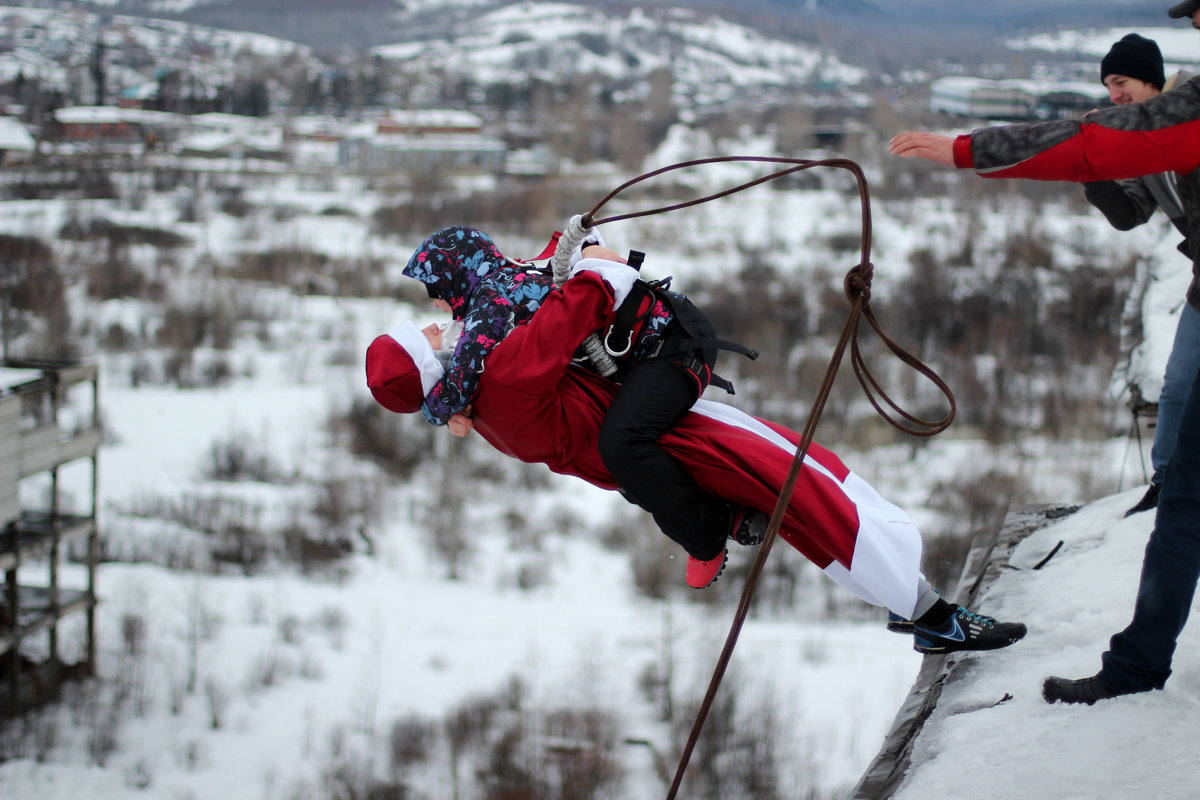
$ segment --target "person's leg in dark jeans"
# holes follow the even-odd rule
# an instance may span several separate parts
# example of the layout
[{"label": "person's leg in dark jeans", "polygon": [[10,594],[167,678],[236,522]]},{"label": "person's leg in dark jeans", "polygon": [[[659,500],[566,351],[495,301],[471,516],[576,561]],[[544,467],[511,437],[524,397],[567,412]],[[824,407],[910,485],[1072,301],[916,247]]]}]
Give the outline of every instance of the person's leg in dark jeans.
[{"label": "person's leg in dark jeans", "polygon": [[1174,453],[1168,464],[1153,529],[1146,548],[1133,617],[1127,628],[1110,639],[1110,649],[1102,655],[1103,669],[1093,677],[1076,680],[1051,677],[1044,682],[1043,695],[1048,702],[1091,703],[1104,699],[1162,688],[1171,673],[1171,663],[1177,640],[1186,624],[1200,574],[1200,389],[1199,373],[1183,412]]},{"label": "person's leg in dark jeans", "polygon": [[1154,529],[1147,545],[1133,618],[1127,629],[1111,638],[1110,650],[1103,655],[1102,683],[1113,692],[1143,691],[1152,688],[1161,688],[1171,673],[1170,665],[1178,637],[1186,623],[1200,574],[1200,392],[1193,387],[1181,419],[1175,450],[1168,466],[1160,498]]},{"label": "person's leg in dark jeans", "polygon": [[702,561],[712,560],[722,554],[730,523],[729,503],[702,491],[679,461],[659,448],[658,439],[698,399],[697,379],[681,367],[665,358],[656,358],[636,363],[630,370],[613,400],[599,434],[600,456],[628,498],[650,513],[664,533],[683,547],[692,557]]}]

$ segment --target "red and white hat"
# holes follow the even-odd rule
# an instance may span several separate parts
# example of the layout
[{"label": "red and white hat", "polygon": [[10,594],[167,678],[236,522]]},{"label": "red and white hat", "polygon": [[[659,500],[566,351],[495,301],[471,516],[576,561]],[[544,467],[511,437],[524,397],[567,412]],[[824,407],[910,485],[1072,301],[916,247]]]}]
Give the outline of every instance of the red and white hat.
[{"label": "red and white hat", "polygon": [[366,357],[367,382],[373,396],[380,405],[395,413],[411,413],[420,410],[424,398],[437,382],[441,380],[445,371],[427,338],[413,322],[409,321],[401,324],[388,333],[377,337],[368,347]]}]

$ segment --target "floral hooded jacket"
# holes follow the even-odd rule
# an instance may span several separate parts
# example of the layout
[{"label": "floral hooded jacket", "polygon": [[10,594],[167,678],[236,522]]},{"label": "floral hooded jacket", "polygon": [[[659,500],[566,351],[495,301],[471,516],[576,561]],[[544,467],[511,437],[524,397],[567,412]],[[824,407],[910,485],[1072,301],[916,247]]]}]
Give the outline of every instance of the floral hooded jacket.
[{"label": "floral hooded jacket", "polygon": [[[488,235],[471,227],[449,227],[430,235],[411,257],[403,273],[422,282],[430,298],[448,303],[454,318],[464,322],[463,332],[445,376],[426,396],[422,411],[427,420],[436,425],[442,425],[469,405],[476,392],[486,356],[515,327],[528,321],[553,289],[553,279],[548,271],[510,260],[501,253]],[[656,301],[624,361],[636,360],[648,354],[674,316],[663,302]]]}]

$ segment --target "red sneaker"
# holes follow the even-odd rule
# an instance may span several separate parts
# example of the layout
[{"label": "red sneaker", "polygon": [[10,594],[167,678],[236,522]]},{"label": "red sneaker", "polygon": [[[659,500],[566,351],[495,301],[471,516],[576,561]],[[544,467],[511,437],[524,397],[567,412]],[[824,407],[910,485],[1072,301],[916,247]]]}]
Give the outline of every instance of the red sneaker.
[{"label": "red sneaker", "polygon": [[701,561],[689,555],[686,573],[686,581],[689,586],[696,589],[706,588],[716,581],[725,567],[727,556],[727,549],[723,548],[720,555],[710,561]]}]

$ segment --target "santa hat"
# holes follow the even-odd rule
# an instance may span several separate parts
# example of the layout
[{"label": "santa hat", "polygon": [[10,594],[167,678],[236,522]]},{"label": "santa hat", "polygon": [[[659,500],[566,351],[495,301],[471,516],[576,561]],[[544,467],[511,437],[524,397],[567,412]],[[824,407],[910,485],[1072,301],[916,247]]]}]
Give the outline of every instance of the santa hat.
[{"label": "santa hat", "polygon": [[372,394],[380,405],[395,413],[411,413],[420,410],[424,398],[437,382],[441,381],[445,371],[427,338],[413,322],[407,321],[386,334],[377,337],[368,348],[366,358],[367,383]]}]

